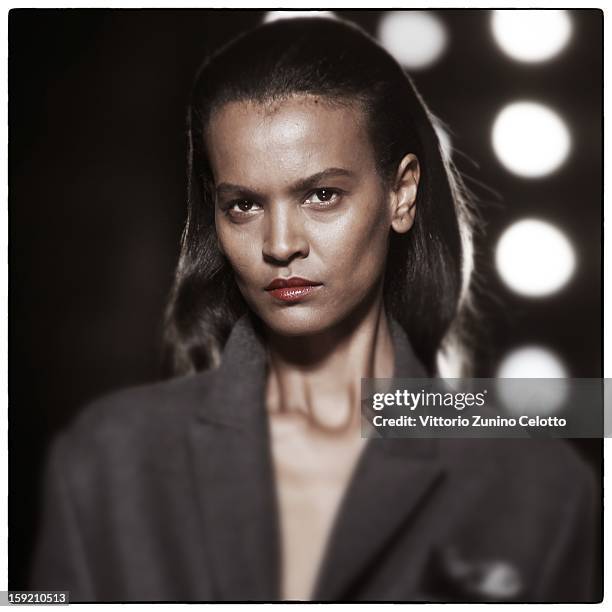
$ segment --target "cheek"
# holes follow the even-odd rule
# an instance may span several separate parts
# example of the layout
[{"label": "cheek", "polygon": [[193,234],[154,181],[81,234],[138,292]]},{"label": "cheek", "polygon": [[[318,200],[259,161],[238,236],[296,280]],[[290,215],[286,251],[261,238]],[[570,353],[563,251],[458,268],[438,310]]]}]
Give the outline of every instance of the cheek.
[{"label": "cheek", "polygon": [[254,236],[246,234],[246,232],[236,231],[218,224],[217,229],[217,233],[219,244],[239,280],[242,278],[247,278],[253,275],[258,263],[257,255],[258,251],[258,243]]},{"label": "cheek", "polygon": [[352,279],[359,283],[377,276],[382,273],[387,254],[389,230],[389,224],[382,204],[373,205],[366,204],[357,207],[326,233],[326,239],[320,241],[320,247],[327,262],[333,264],[333,269],[339,273],[333,275],[346,282]]}]

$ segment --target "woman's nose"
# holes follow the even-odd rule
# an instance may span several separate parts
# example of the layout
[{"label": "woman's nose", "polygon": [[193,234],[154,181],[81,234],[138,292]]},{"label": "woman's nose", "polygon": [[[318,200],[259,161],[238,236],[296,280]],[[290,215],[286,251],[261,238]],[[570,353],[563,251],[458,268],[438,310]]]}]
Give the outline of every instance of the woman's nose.
[{"label": "woman's nose", "polygon": [[274,263],[288,263],[292,260],[299,257],[303,258],[309,255],[309,244],[306,238],[300,211],[287,204],[276,206],[271,204],[266,211],[265,225],[265,233],[262,250],[265,259]]}]

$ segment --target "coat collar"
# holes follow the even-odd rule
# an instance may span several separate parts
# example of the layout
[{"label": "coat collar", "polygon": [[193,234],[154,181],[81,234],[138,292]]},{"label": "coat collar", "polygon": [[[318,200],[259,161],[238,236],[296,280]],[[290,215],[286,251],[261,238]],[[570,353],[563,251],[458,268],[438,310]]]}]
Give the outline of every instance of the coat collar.
[{"label": "coat collar", "polygon": [[[244,315],[235,325],[225,346],[221,364],[216,371],[198,375],[213,378],[202,402],[197,408],[195,424],[188,431],[195,480],[211,558],[218,600],[280,600],[281,548],[275,482],[269,442],[267,415],[265,408],[266,356],[265,348],[249,315]],[[324,554],[313,595],[313,600],[342,600],[355,579],[371,560],[382,552],[389,541],[439,479],[443,470],[437,462],[437,441],[433,439],[389,439],[369,439],[362,453],[343,497]],[[395,320],[391,320],[390,327],[395,353],[395,377],[412,378],[427,377],[425,370],[416,357],[402,328]]]},{"label": "coat collar", "polygon": [[[264,344],[250,314],[244,314],[235,324],[224,347],[220,366],[214,372],[214,383],[210,400],[197,411],[197,416],[205,421],[241,428],[250,428],[255,421],[259,421],[266,416],[263,402],[254,399],[262,400],[266,379],[266,352]],[[395,357],[394,378],[428,378],[425,369],[416,356],[402,327],[395,319],[391,318],[389,322]]]}]

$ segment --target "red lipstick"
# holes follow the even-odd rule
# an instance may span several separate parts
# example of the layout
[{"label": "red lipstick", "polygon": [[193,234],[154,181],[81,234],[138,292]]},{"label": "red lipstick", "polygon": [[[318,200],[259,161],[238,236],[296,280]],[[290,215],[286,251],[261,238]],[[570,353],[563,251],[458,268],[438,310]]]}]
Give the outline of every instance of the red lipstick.
[{"label": "red lipstick", "polygon": [[299,277],[292,277],[290,278],[276,278],[265,288],[272,296],[282,301],[290,303],[297,302],[301,300],[316,291],[322,284]]}]

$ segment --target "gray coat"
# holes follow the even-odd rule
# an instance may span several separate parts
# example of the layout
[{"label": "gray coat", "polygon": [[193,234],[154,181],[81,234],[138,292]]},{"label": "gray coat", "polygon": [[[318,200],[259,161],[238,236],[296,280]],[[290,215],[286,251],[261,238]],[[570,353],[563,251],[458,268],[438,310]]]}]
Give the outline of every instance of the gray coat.
[{"label": "gray coat", "polygon": [[[47,463],[43,516],[31,576],[31,589],[71,590],[71,601],[278,601],[280,590],[280,538],[264,402],[265,350],[247,317],[241,318],[232,331],[218,369],[117,392],[91,403],[54,442]],[[314,600],[348,601],[601,601],[595,539],[601,515],[600,487],[590,470],[565,441],[528,439],[371,439],[364,450],[337,514],[314,591]],[[396,357],[395,376],[416,377],[425,375],[400,325],[390,322]]]}]

